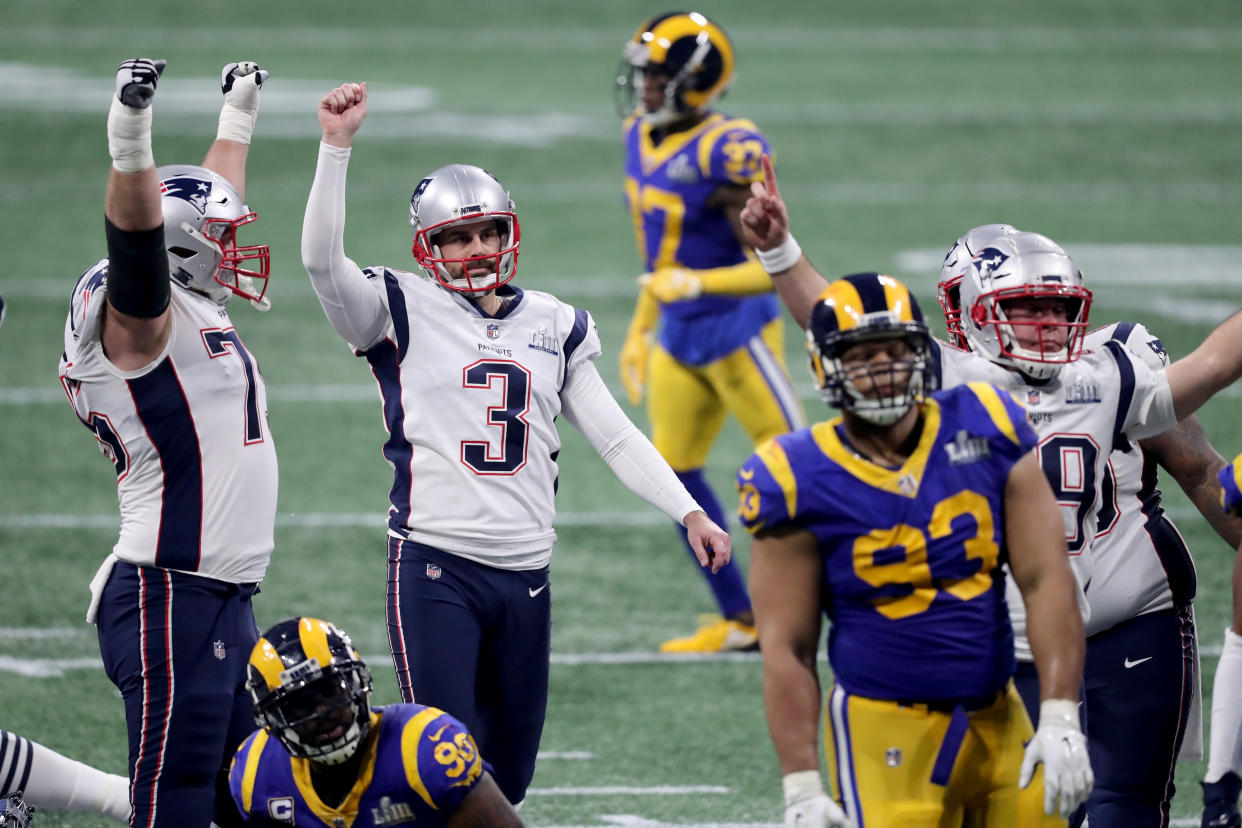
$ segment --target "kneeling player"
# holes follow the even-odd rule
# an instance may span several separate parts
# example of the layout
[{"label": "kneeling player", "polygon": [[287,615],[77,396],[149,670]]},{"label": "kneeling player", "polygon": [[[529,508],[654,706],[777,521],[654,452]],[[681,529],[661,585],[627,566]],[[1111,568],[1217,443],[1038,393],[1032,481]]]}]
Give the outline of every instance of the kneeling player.
[{"label": "kneeling player", "polygon": [[231,793],[245,820],[250,824],[369,828],[409,821],[424,826],[522,826],[519,818],[492,778],[489,765],[480,758],[473,738],[457,719],[437,709],[414,703],[370,708],[371,675],[347,636],[329,622],[301,616],[283,621],[266,631],[251,652],[248,683],[261,728],[243,742],[233,760],[229,781]]}]

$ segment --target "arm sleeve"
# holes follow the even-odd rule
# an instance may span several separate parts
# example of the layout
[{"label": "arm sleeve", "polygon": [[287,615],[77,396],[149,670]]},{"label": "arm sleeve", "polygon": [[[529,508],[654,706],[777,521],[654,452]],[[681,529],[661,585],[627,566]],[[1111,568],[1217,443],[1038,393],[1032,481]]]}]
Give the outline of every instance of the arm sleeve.
[{"label": "arm sleeve", "polygon": [[356,264],[345,256],[343,245],[346,179],[350,150],[321,143],[315,177],[307,204],[302,233],[302,261],[331,326],[356,350],[365,350],[379,340],[387,329],[388,313],[379,295]]},{"label": "arm sleeve", "polygon": [[165,245],[163,224],[151,229],[129,231],[118,229],[105,215],[105,228],[109,262],[108,275],[108,302],[120,313],[139,318],[157,318],[168,308],[171,293],[168,255]]},{"label": "arm sleeve", "polygon": [[620,480],[634,493],[679,523],[687,514],[700,508],[652,444],[627,417],[609,391],[592,362],[586,360],[572,372],[561,394],[563,411],[569,422],[583,434]]}]

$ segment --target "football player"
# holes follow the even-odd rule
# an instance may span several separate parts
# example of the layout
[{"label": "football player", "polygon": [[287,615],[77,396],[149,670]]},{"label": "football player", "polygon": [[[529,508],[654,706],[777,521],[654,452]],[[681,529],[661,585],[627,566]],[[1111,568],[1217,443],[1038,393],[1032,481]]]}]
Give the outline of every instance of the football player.
[{"label": "football player", "polygon": [[521,826],[520,818],[493,780],[490,766],[480,755],[474,739],[458,720],[439,709],[419,704],[400,704],[371,708],[371,673],[346,635],[331,623],[305,616],[283,620],[264,632],[250,655],[247,684],[260,728],[242,742],[232,762],[229,783],[231,794],[246,822],[252,825],[373,828],[409,822],[424,826]]},{"label": "football player", "polygon": [[[1055,499],[1032,451],[1038,441],[1018,403],[991,384],[974,383],[939,392],[928,328],[910,291],[890,277],[864,272],[829,284],[812,310],[808,338],[813,373],[824,400],[843,415],[764,443],[739,471],[740,519],[754,535],[750,580],[763,654],[765,709],[784,778],[786,826],[1059,825],[1091,790],[1091,771],[1076,708],[1085,639]],[[1040,728],[1034,732],[1011,679],[1015,664],[1004,595],[1003,553],[1029,609],[1029,628],[1044,689]],[[820,697],[816,661],[822,613],[831,621],[827,652],[833,675],[825,735],[839,809],[822,789],[817,748]],[[1043,762],[1042,784],[1033,770]]]},{"label": "football player", "polygon": [[[670,12],[644,22],[625,46],[617,88],[618,112],[624,119],[625,191],[644,268],[637,304],[620,356],[621,376],[632,404],[639,405],[646,390],[653,443],[712,519],[725,526],[724,510],[703,473],[711,448],[731,411],[755,444],[803,424],[801,405],[785,367],[780,308],[768,278],[740,237],[739,218],[751,182],[762,176],[759,160],[770,146],[753,122],[717,111],[712,107],[733,82],[735,54],[731,40],[717,24],[697,13]],[[714,574],[704,572],[720,612],[691,635],[665,641],[659,649],[666,652],[704,652],[753,649],[756,642],[751,606],[739,565],[731,564]]]},{"label": "football player", "polygon": [[36,808],[30,805],[24,800],[22,791],[16,791],[5,796],[0,809],[0,827],[7,828],[27,828],[31,823],[33,814]]},{"label": "football player", "polygon": [[0,793],[1,797],[17,791],[29,806],[102,814],[118,821],[128,823],[130,814],[128,779],[101,771],[66,757],[15,733],[0,730]]},{"label": "football player", "polygon": [[[996,365],[1009,371],[1009,387],[1023,396],[1040,438],[1040,462],[1063,508],[1070,554],[1081,584],[1095,583],[1093,541],[1116,527],[1122,486],[1109,462],[1113,450],[1165,432],[1242,373],[1242,316],[1236,315],[1213,332],[1195,352],[1165,369],[1110,336],[1093,351],[1083,351],[1090,298],[1071,259],[1051,241],[1036,234],[1016,233],[982,241],[960,283],[960,333],[976,354],[992,364],[978,375],[992,379]],[[1169,567],[1167,580],[1149,576],[1143,595],[1127,595],[1133,584],[1101,590],[1104,623],[1118,626],[1092,648],[1091,673],[1100,681],[1093,689],[1103,706],[1116,705],[1119,720],[1106,710],[1099,728],[1114,727],[1118,735],[1100,744],[1101,793],[1092,801],[1092,824],[1157,825],[1166,818],[1172,791],[1172,764],[1182,743],[1195,690],[1193,621],[1188,606],[1193,590],[1193,571],[1183,543],[1152,500],[1139,504],[1144,532],[1153,532],[1148,571]],[[796,318],[804,319],[815,290],[824,283],[788,233],[788,216],[774,183],[756,187],[743,218],[762,250],[761,257]],[[1124,701],[1108,691],[1133,678],[1130,669],[1155,665],[1141,687],[1162,699],[1150,738],[1137,739],[1128,723],[1133,697]],[[1211,467],[1210,449],[1191,423],[1171,439],[1189,451],[1176,467]],[[1129,548],[1118,538],[1111,567],[1101,564],[1104,583],[1130,565],[1117,565],[1117,556]],[[963,372],[970,375],[969,354],[957,351]],[[1134,623],[1120,624],[1133,609],[1139,610]],[[1138,494],[1134,487],[1132,474],[1124,484]],[[1136,645],[1144,652],[1126,654]]]},{"label": "football player", "polygon": [[71,406],[115,470],[122,521],[119,539],[92,582],[88,621],[97,625],[104,670],[123,696],[129,740],[130,791],[134,825],[191,827],[233,824],[238,819],[225,789],[227,763],[233,747],[251,730],[252,714],[244,683],[246,658],[258,634],[250,601],[267,568],[273,544],[277,481],[276,456],[267,420],[266,390],[255,359],[234,329],[225,304],[235,294],[265,308],[269,254],[266,245],[239,246],[238,235],[256,216],[244,205],[245,166],[266,72],[252,62],[229,63],[222,71],[223,102],[216,139],[202,164],[155,167],[151,147],[152,102],[165,61],[133,58],[119,66],[107,129],[112,164],[105,197],[107,256],[79,277],[71,294],[59,374]]},{"label": "football player", "polygon": [[402,698],[443,708],[466,724],[495,768],[496,781],[512,803],[521,803],[531,778],[546,710],[550,651],[550,562],[560,443],[554,420],[563,413],[631,490],[685,526],[700,564],[717,570],[731,558],[730,537],[702,511],[665,462],[612,398],[593,364],[601,348],[591,316],[546,293],[520,290],[511,283],[518,266],[520,223],[509,195],[493,175],[477,167],[454,163],[431,172],[416,185],[410,203],[413,252],[422,274],[385,267],[361,268],[344,255],[345,185],[350,146],[366,114],[366,85],[345,84],[326,95],[318,108],[323,137],[301,238],[303,262],[331,325],[368,363],[380,386],[388,435],[383,453],[395,470],[389,514],[387,617],[390,643]]},{"label": "football player", "polygon": [[[1242,790],[1242,716],[1242,598],[1242,544],[1239,543],[1232,574],[1234,623],[1225,629],[1225,642],[1217,668],[1213,686],[1208,765],[1203,783],[1204,807],[1201,822],[1202,828],[1240,828],[1242,821],[1238,806],[1239,794]],[[1218,472],[1218,480],[1221,486],[1220,503],[1223,513],[1236,519],[1242,518],[1242,455],[1238,455],[1233,461]]]},{"label": "football player", "polygon": [[[1173,793],[1174,760],[1197,761],[1202,757],[1201,698],[1195,625],[1191,603],[1196,587],[1195,569],[1186,543],[1162,508],[1155,463],[1169,472],[1221,537],[1234,548],[1242,538],[1242,521],[1227,518],[1219,507],[1220,489],[1216,474],[1226,461],[1213,447],[1193,414],[1162,434],[1137,441],[1123,434],[1110,448],[1103,478],[1077,492],[1064,505],[1079,509],[1088,498],[1098,497],[1099,525],[1090,548],[1090,584],[1085,596],[1090,607],[1084,680],[1084,719],[1097,783],[1084,812],[1094,826],[1158,825],[1167,817]],[[946,257],[938,289],[950,338],[971,348],[961,328],[960,285],[976,254],[1007,226],[976,227],[959,239]],[[1160,340],[1139,323],[1120,321],[1086,334],[1084,349],[1103,350],[1109,341],[1119,342],[1155,371],[1170,364]],[[1019,665],[1016,683],[1032,716],[1037,712],[1038,684],[1023,631],[1021,599],[1010,589],[1010,605]],[[1050,451],[1070,439],[1058,433],[1040,442]],[[1132,726],[1137,718],[1146,723],[1140,730]],[[1077,814],[1071,825],[1080,824],[1085,814]]]}]

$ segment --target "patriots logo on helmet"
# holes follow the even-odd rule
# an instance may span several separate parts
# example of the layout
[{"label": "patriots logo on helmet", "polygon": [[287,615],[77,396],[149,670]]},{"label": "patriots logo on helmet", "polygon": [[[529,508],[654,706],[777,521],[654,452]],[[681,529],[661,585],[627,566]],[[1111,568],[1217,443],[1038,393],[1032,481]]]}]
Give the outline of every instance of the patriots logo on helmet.
[{"label": "patriots logo on helmet", "polygon": [[417,212],[421,198],[428,186],[432,182],[432,178],[428,177],[421,180],[412,195],[410,201],[412,210]]},{"label": "patriots logo on helmet", "polygon": [[201,215],[205,214],[209,197],[213,184],[207,180],[186,176],[166,180],[160,182],[161,195],[174,197],[184,200],[196,208]]},{"label": "patriots logo on helmet", "polygon": [[1003,264],[1010,257],[998,249],[993,247],[989,247],[982,250],[974,256],[973,262],[979,273],[984,276],[988,276]]}]

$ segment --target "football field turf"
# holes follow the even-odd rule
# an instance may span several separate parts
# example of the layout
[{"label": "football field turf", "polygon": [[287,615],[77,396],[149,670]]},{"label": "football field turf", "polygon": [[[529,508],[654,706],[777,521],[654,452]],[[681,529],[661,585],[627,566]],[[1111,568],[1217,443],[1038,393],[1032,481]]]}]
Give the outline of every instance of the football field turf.
[{"label": "football field turf", "polygon": [[[238,302],[232,320],[263,368],[281,471],[276,552],[255,609],[262,627],[295,613],[326,617],[349,631],[373,667],[378,704],[397,700],[384,631],[384,514],[391,474],[379,451],[384,434],[371,374],[328,326],[300,265],[299,234],[317,151],[316,100],[341,81],[369,81],[370,115],[357,140],[350,168],[346,252],[360,263],[410,267],[407,198],[424,171],[458,160],[485,166],[511,188],[524,232],[517,282],[592,311],[605,347],[599,370],[619,394],[616,361],[641,269],[621,193],[621,153],[610,88],[621,46],[641,20],[664,7],[625,0],[599,7],[573,2],[338,3],[286,1],[220,7],[165,2],[9,0],[0,13],[0,292],[9,307],[0,341],[0,725],[104,769],[124,774],[126,749],[121,701],[99,667],[94,631],[83,623],[88,582],[115,540],[115,476],[66,404],[56,376],[68,292],[77,276],[104,253],[101,212],[108,160],[104,127],[116,63],[139,54],[170,61],[155,104],[156,163],[199,162],[216,127],[219,68],[227,60],[254,59],[270,70],[248,171],[247,199],[261,216],[242,239],[272,245],[271,313],[261,315]],[[881,0],[872,3],[775,1],[700,5],[732,35],[739,55],[737,81],[720,108],[753,119],[772,141],[795,232],[808,255],[827,276],[878,269],[907,280],[941,331],[933,287],[943,251],[966,227],[1001,220],[1063,242],[1096,292],[1091,321],[1142,320],[1180,357],[1242,301],[1242,87],[1242,21],[1233,0],[1078,3]],[[578,434],[562,427],[559,541],[552,563],[554,668],[543,752],[523,817],[532,825],[774,824],[781,820],[779,773],[763,720],[758,657],[671,660],[654,655],[661,639],[691,630],[711,599],[665,519],[625,490]],[[1229,602],[1232,555],[1166,478],[1166,503],[1197,557],[1206,711]],[[1200,414],[1216,446],[1229,457],[1242,449],[1236,387],[1211,402]],[[724,503],[733,504],[733,473],[750,448],[732,422],[711,455],[709,474]],[[1178,765],[1174,818],[1197,826],[1201,762]],[[810,390],[800,336],[789,322],[786,353],[812,419],[827,413]],[[105,825],[103,818],[48,812],[36,825]],[[733,525],[738,557],[746,568],[749,544]]]}]

